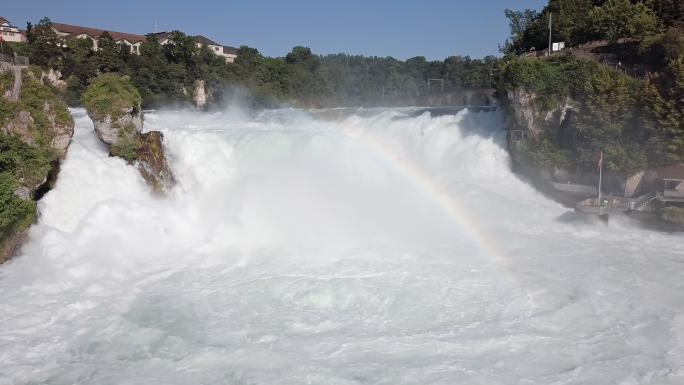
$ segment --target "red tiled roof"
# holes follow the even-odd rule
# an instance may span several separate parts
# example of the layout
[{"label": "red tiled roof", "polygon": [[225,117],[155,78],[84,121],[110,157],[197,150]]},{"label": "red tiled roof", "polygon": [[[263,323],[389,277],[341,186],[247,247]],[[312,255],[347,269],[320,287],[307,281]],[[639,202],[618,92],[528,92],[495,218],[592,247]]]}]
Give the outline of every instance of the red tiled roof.
[{"label": "red tiled roof", "polygon": [[[99,38],[105,30],[93,28],[83,27],[73,25],[58,23],[52,23],[52,25],[58,32],[74,36],[85,34],[95,39]],[[146,36],[134,34],[112,31],[107,31],[114,41],[126,40],[132,43],[136,43],[146,41]]]},{"label": "red tiled roof", "polygon": [[676,165],[670,166],[658,170],[658,179],[671,179],[684,180],[684,164],[680,164]]},{"label": "red tiled roof", "polygon": [[217,46],[221,45],[211,40],[206,37],[201,35],[196,35],[198,36],[192,36],[193,39],[197,42],[204,45],[211,45]]},{"label": "red tiled roof", "polygon": [[157,32],[152,35],[155,35],[159,41],[161,41],[167,38],[171,35],[171,32],[163,31],[165,32]]}]

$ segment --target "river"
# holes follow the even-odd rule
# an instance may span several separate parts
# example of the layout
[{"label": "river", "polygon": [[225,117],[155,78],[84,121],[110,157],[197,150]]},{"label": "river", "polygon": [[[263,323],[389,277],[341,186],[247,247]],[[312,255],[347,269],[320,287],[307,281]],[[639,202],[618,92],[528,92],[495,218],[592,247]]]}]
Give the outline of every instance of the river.
[{"label": "river", "polygon": [[170,164],[178,182],[165,198],[152,195],[135,168],[107,155],[83,110],[73,110],[77,130],[55,187],[39,202],[40,218],[20,256],[0,268],[0,384],[616,384],[684,384],[684,237],[642,230],[629,221],[567,223],[558,219],[568,210],[547,199],[511,173],[500,112],[463,111],[439,116],[409,108],[309,111],[288,109],[249,113],[234,109],[214,113],[148,112],[145,127],[164,131]]}]

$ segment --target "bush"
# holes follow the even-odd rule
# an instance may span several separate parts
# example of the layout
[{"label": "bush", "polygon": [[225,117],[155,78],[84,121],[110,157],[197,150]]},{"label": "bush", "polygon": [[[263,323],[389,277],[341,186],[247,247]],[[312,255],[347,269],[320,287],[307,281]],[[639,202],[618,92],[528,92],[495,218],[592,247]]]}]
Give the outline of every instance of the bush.
[{"label": "bush", "polygon": [[127,110],[132,109],[135,113],[140,106],[142,100],[140,94],[131,82],[129,77],[116,74],[117,73],[105,73],[93,80],[84,93],[82,97],[82,101],[88,112],[92,116],[96,119],[102,119],[109,115],[114,120],[126,113]]},{"label": "bush", "polygon": [[138,134],[133,126],[128,126],[119,131],[119,139],[116,143],[112,145],[110,151],[112,156],[117,156],[122,158],[129,163],[132,163],[138,159],[138,154],[142,144]]},{"label": "bush", "polygon": [[660,211],[660,215],[662,219],[668,222],[680,225],[684,225],[684,208],[671,206],[672,207],[665,207]]},{"label": "bush", "polygon": [[13,86],[14,80],[14,76],[13,72],[9,71],[4,71],[6,72],[0,72],[0,95],[3,95],[6,91],[11,89]]},{"label": "bush", "polygon": [[[604,151],[607,170],[626,175],[641,170],[649,164],[642,144],[645,134],[639,118],[640,111],[639,104],[644,83],[599,64],[570,56],[563,56],[544,59],[526,59],[514,58],[505,65],[501,74],[500,93],[505,95],[507,90],[524,87],[535,94],[535,104],[542,115],[557,109],[565,98],[570,98],[576,111],[560,127],[557,121],[546,122],[543,134],[537,138],[530,138],[524,149],[537,164],[545,168],[555,167],[585,171],[594,171],[599,151]],[[543,115],[537,121],[543,121]]]},{"label": "bush", "polygon": [[18,197],[13,191],[19,186],[15,179],[10,173],[0,173],[0,244],[13,230],[21,230],[27,227],[35,219],[36,207],[34,201],[25,201]]},{"label": "bush", "polygon": [[40,78],[42,71],[39,67],[31,66],[28,71],[24,71],[20,105],[16,108],[29,112],[34,121],[34,136],[37,141],[47,146],[51,139],[49,136],[48,129],[52,124],[52,120],[54,117],[54,123],[60,126],[73,125],[73,119],[66,105],[55,93],[53,89],[41,83]]}]

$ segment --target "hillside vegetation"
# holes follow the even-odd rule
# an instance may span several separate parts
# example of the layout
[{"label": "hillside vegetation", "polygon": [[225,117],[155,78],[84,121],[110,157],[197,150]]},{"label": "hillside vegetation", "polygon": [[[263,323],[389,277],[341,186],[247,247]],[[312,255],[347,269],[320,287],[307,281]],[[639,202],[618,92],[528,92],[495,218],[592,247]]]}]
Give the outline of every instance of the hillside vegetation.
[{"label": "hillside vegetation", "polygon": [[[52,89],[41,82],[40,69],[34,67],[23,71],[23,84],[20,101],[13,102],[0,97],[0,263],[5,256],[4,244],[9,238],[26,229],[35,218],[36,212],[35,193],[41,185],[49,183],[48,176],[59,157],[64,155],[73,127],[73,120],[65,104]],[[0,96],[12,86],[14,78],[10,72],[0,72]]]},{"label": "hillside vegetation", "polygon": [[[684,43],[681,29],[684,12],[684,4],[677,0],[648,2],[621,0],[596,1],[582,0],[551,0],[541,12],[525,11],[519,12],[507,11],[511,24],[512,35],[504,47],[507,56],[500,72],[499,90],[504,95],[512,90],[523,89],[532,92],[542,112],[555,110],[563,100],[570,100],[575,112],[560,124],[552,119],[547,121],[541,134],[531,136],[524,145],[534,161],[544,168],[562,168],[582,172],[595,170],[599,152],[604,151],[607,169],[621,175],[627,175],[646,168],[684,162]],[[548,17],[552,12],[555,21],[554,34],[573,45],[599,40],[604,52],[625,51],[615,56],[624,68],[574,56],[573,51],[548,58],[520,58],[519,54],[548,40]],[[645,70],[635,75],[624,67],[630,64]]]},{"label": "hillside vegetation", "polygon": [[287,104],[299,106],[337,106],[382,104],[442,91],[441,84],[428,90],[427,79],[443,79],[443,92],[476,88],[489,87],[491,71],[499,60],[492,56],[482,59],[454,56],[438,61],[431,61],[421,56],[402,61],[391,57],[372,57],[344,54],[316,55],[308,48],[299,46],[283,57],[266,57],[254,48],[243,46],[238,49],[236,63],[228,63],[206,47],[198,48],[194,38],[176,30],[171,34],[169,43],[162,46],[155,35],[150,34],[140,48],[140,55],[129,53],[127,46],[117,45],[106,31],[98,40],[98,52],[92,51],[93,43],[90,39],[69,38],[65,42],[66,47],[62,48],[49,20],[45,18],[35,25],[30,25],[27,44],[13,44],[5,46],[21,54],[29,55],[32,63],[59,70],[68,84],[63,97],[72,105],[79,105],[81,96],[92,80],[102,73],[115,72],[129,76],[142,97],[143,108],[190,103],[196,82],[203,79],[209,87],[215,104],[231,96],[231,90],[238,88],[248,90],[260,107]]}]

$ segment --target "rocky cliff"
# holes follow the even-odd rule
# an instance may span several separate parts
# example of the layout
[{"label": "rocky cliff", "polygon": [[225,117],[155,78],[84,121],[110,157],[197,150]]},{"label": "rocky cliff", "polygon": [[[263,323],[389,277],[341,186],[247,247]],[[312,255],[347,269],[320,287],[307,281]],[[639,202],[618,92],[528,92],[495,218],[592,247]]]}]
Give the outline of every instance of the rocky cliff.
[{"label": "rocky cliff", "polygon": [[212,100],[212,94],[209,90],[205,80],[196,80],[194,86],[193,95],[193,101],[195,105],[198,109],[205,109],[210,101]]},{"label": "rocky cliff", "polygon": [[163,134],[155,131],[143,133],[143,119],[140,105],[141,98],[138,92],[127,77],[111,73],[102,75],[90,84],[83,96],[83,101],[88,113],[94,124],[95,131],[100,139],[110,147],[110,155],[121,157],[131,164],[136,165],[142,176],[148,183],[154,192],[161,193],[169,189],[174,183],[174,179],[165,156],[163,144]]},{"label": "rocky cliff", "polygon": [[74,122],[66,106],[57,96],[50,82],[42,74],[42,70],[35,68],[24,69],[3,67],[0,71],[0,116],[0,264],[16,253],[25,237],[29,226],[36,218],[36,202],[49,189],[56,179],[60,162],[64,157],[73,134]]}]

